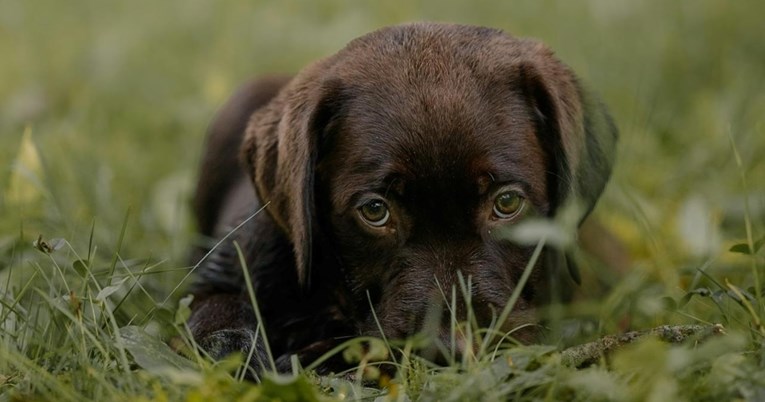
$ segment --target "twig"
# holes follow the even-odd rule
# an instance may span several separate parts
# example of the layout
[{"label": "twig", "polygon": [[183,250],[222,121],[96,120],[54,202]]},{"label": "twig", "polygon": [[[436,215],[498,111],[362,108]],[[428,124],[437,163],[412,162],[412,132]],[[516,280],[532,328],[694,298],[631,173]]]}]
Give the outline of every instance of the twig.
[{"label": "twig", "polygon": [[652,336],[669,343],[681,343],[689,339],[693,339],[697,342],[703,341],[710,337],[725,334],[724,327],[720,324],[712,325],[665,325],[650,329],[628,332],[621,335],[611,335],[605,336],[595,341],[570,347],[561,352],[561,358],[564,365],[576,367],[585,367],[595,363],[618,348],[646,337]]}]

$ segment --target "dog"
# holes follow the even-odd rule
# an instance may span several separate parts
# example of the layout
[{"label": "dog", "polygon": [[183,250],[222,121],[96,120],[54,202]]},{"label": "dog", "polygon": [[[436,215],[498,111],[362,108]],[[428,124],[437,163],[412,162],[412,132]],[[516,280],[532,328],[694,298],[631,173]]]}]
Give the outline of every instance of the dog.
[{"label": "dog", "polygon": [[[383,28],[354,40],[337,53],[307,67],[293,77],[266,77],[245,85],[223,107],[209,129],[194,200],[194,211],[200,233],[210,240],[200,253],[189,327],[199,346],[216,359],[238,350],[251,355],[251,366],[258,372],[268,369],[289,371],[291,354],[306,365],[346,339],[366,335],[400,339],[428,330],[441,343],[457,345],[457,354],[471,348],[464,337],[453,340],[449,326],[470,316],[480,326],[490,326],[501,314],[532,258],[536,246],[516,243],[501,233],[529,219],[555,219],[567,205],[579,205],[576,221],[580,224],[595,205],[611,174],[618,132],[605,107],[581,85],[573,72],[539,41],[514,37],[494,28],[434,23],[414,23]],[[552,300],[565,301],[578,276],[559,248],[545,245],[507,321],[493,324],[503,332],[535,321],[534,308]],[[520,341],[532,341],[537,335],[534,330],[515,333]]]}]

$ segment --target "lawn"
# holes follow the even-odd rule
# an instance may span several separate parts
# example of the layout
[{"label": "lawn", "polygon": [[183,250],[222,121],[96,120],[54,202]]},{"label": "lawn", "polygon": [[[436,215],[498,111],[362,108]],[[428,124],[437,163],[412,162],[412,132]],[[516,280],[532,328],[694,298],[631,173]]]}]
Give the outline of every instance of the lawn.
[{"label": "lawn", "polygon": [[[765,41],[761,31],[765,3],[704,0],[689,2],[607,0],[571,1],[397,1],[370,3],[356,1],[114,0],[0,0],[0,400],[268,400],[329,400],[385,397],[394,400],[613,400],[618,401],[765,400],[765,246],[765,172]],[[214,365],[195,355],[185,360],[164,345],[183,334],[190,245],[196,240],[188,206],[206,126],[216,110],[237,85],[260,73],[296,71],[311,61],[336,51],[351,39],[381,26],[413,20],[454,21],[502,28],[515,35],[541,38],[608,104],[621,132],[617,168],[595,214],[628,248],[633,262],[627,273],[616,274],[583,265],[584,276],[606,278],[612,285],[599,300],[584,300],[569,307],[562,327],[577,333],[548,338],[545,344],[488,352],[449,367],[433,367],[414,357],[403,360],[397,377],[375,379],[373,365],[359,368],[371,381],[345,375],[320,377],[308,371],[268,378],[260,385],[240,381],[237,357]],[[620,349],[607,360],[576,370],[560,351],[567,346],[627,330],[644,330],[663,325],[705,325],[722,324],[725,334],[671,345],[650,337]],[[356,345],[346,355],[361,354]]]}]

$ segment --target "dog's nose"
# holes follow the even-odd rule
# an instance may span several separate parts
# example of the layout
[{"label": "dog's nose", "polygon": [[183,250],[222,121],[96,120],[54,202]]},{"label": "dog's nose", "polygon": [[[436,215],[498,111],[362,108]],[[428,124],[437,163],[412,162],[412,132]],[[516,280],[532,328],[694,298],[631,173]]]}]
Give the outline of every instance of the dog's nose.
[{"label": "dog's nose", "polygon": [[454,330],[449,326],[441,328],[438,334],[432,337],[429,345],[417,354],[439,365],[450,365],[463,360],[465,358],[469,358],[475,355],[476,349],[475,343],[470,336],[464,333],[462,329],[455,328]]},{"label": "dog's nose", "polygon": [[473,356],[475,352],[475,344],[470,340],[468,335],[461,330],[451,331],[451,328],[447,328],[446,333],[441,335],[441,341],[446,347],[451,357],[458,361],[465,357]]}]

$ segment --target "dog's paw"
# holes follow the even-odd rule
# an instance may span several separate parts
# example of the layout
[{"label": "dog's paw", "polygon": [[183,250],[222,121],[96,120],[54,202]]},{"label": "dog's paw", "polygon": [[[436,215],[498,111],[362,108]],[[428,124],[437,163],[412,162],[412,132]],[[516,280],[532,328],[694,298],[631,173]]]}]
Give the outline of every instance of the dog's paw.
[{"label": "dog's paw", "polygon": [[238,352],[244,355],[248,355],[257,337],[256,332],[248,328],[239,328],[237,329],[224,329],[212,332],[198,341],[198,346],[208,354],[213,360],[219,360],[227,356]]}]

